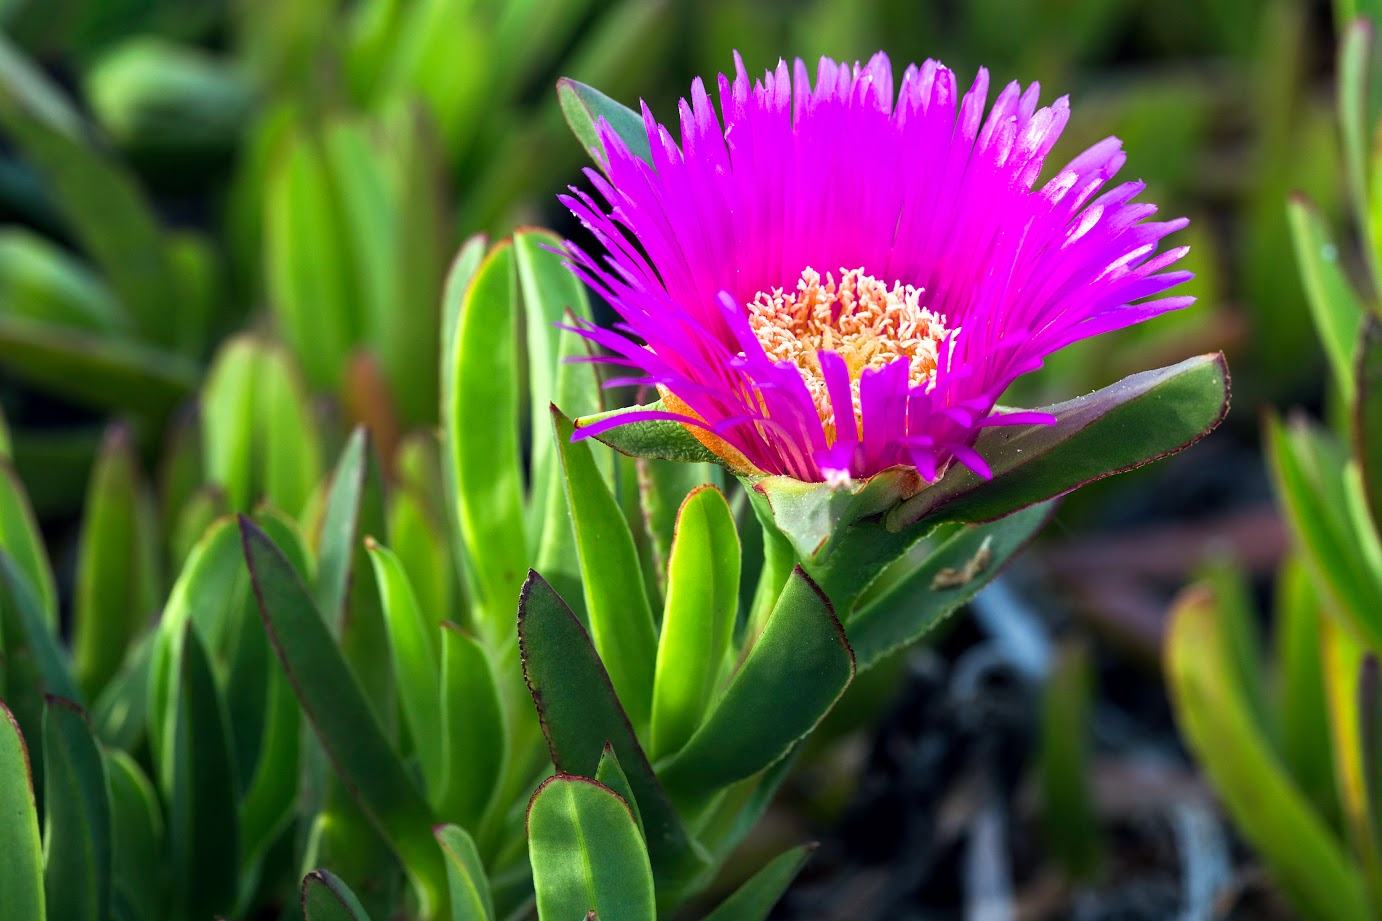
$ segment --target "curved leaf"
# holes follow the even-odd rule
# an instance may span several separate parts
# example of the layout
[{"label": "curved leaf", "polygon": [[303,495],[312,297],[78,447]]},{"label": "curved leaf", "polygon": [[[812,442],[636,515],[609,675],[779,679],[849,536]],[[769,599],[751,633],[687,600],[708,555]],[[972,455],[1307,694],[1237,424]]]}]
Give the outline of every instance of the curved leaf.
[{"label": "curved leaf", "polygon": [[446,858],[452,915],[450,921],[494,921],[495,913],[488,878],[474,841],[460,826],[446,825],[435,828],[433,833]]},{"label": "curved leaf", "polygon": [[606,743],[611,746],[635,796],[647,835],[648,848],[660,890],[682,884],[703,872],[709,861],[692,839],[654,774],[585,629],[562,600],[537,573],[530,573],[520,601],[518,629],[524,672],[550,748],[553,763],[559,771],[594,778]]},{"label": "curved leaf", "polygon": [[1304,915],[1346,921],[1365,921],[1369,916],[1362,880],[1341,844],[1290,781],[1256,726],[1234,680],[1233,658],[1217,622],[1219,614],[1214,596],[1201,586],[1185,592],[1173,609],[1168,629],[1165,656],[1166,673],[1178,723],[1244,836],[1256,847],[1284,892]]},{"label": "curved leaf", "polygon": [[54,917],[76,921],[107,921],[111,905],[112,849],[111,807],[105,766],[85,714],[71,702],[49,696],[43,725],[45,785],[45,893],[47,908]]},{"label": "curved leaf", "polygon": [[580,561],[588,616],[595,644],[623,707],[637,726],[646,726],[650,716],[654,680],[657,640],[635,543],[624,516],[594,460],[588,442],[571,442],[572,424],[556,407],[551,407],[552,419],[566,484],[566,493]]},{"label": "curved leaf", "polygon": [[563,77],[557,83],[558,98],[564,116],[571,130],[597,163],[605,163],[605,152],[597,131],[598,121],[603,118],[627,145],[633,153],[651,164],[651,150],[642,118],[638,114],[595,89],[572,79]]},{"label": "curved leaf", "polygon": [[740,543],[731,510],[721,491],[707,484],[691,492],[681,504],[668,563],[667,590],[657,653],[650,746],[653,759],[677,750],[691,737],[706,711],[729,648],[737,610],[740,570]]},{"label": "curved leaf", "polygon": [[804,867],[818,845],[808,844],[788,851],[775,858],[742,885],[713,911],[702,921],[765,921],[773,908],[791,883]]},{"label": "curved leaf", "polygon": [[579,918],[583,912],[595,912],[606,921],[648,921],[656,916],[653,879],[647,850],[627,804],[612,790],[590,779],[559,774],[545,781],[534,794],[528,808],[527,825],[530,858],[539,915],[543,919]]},{"label": "curved leaf", "polygon": [[6,818],[0,825],[0,892],[4,893],[6,918],[15,921],[44,921],[45,917],[43,854],[39,831],[36,802],[27,747],[18,723],[4,703],[0,701],[0,815]]},{"label": "curved leaf", "polygon": [[847,623],[847,633],[860,669],[866,668],[885,658],[890,653],[921,638],[988,584],[1043,528],[1055,511],[1057,500],[1050,500],[986,524],[966,526],[935,548],[920,566],[857,611]]},{"label": "curved leaf", "polygon": [[793,571],[756,643],[718,703],[688,742],[657,774],[675,801],[698,806],[724,787],[763,771],[785,756],[795,743],[809,733],[831,709],[855,675],[855,657],[828,599],[799,567]]},{"label": "curved leaf", "polygon": [[1040,409],[1057,417],[1056,424],[990,428],[973,446],[990,465],[994,478],[985,480],[957,464],[938,482],[914,496],[886,515],[887,528],[898,531],[928,520],[987,521],[1065,493],[1091,481],[1134,468],[1182,450],[1214,430],[1228,410],[1229,377],[1222,353],[1195,357],[1169,367],[1136,374],[1092,394]]},{"label": "curved leaf", "polygon": [[370,921],[369,916],[354,894],[341,880],[325,870],[313,870],[304,878],[301,889],[301,903],[305,921]]},{"label": "curved leaf", "polygon": [[429,831],[434,823],[431,809],[392,747],[306,589],[284,555],[252,521],[240,517],[242,543],[263,620],[278,657],[321,744],[357,802],[396,851],[413,881],[423,915],[434,916],[446,911],[445,866]]}]

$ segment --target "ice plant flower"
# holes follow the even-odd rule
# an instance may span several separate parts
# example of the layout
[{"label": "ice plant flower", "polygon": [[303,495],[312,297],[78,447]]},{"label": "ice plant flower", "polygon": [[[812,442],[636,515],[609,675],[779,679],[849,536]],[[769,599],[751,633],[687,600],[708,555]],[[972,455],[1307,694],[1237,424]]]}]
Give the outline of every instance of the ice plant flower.
[{"label": "ice plant flower", "polygon": [[600,259],[568,243],[571,268],[614,307],[622,321],[612,330],[583,324],[581,332],[607,351],[600,359],[632,371],[617,380],[657,386],[663,408],[619,415],[578,430],[579,438],[611,426],[661,418],[677,419],[738,471],[786,475],[805,481],[842,482],[906,464],[932,482],[955,460],[984,477],[990,469],[972,445],[985,426],[1052,422],[1044,413],[996,411],[997,400],[1016,377],[1041,367],[1044,357],[1072,343],[1188,305],[1192,297],[1152,298],[1191,276],[1168,269],[1188,248],[1158,251],[1160,241],[1187,221],[1149,222],[1156,206],[1134,202],[1144,184],[1128,181],[1097,195],[1126,160],[1116,137],[1095,144],[1038,187],[1043,164],[1069,117],[1067,97],[1038,109],[1038,85],[1008,84],[985,117],[989,77],[983,69],[962,97],[953,71],[932,60],[908,68],[895,92],[889,59],[880,52],[865,67],[821,59],[813,85],[803,62],[783,63],[752,83],[736,54],[734,77],[719,76],[719,117],[700,79],[680,106],[680,143],[642,106],[651,162],[644,162],[602,118],[603,172],[586,171],[603,202],[579,188],[561,199],[608,252]]}]

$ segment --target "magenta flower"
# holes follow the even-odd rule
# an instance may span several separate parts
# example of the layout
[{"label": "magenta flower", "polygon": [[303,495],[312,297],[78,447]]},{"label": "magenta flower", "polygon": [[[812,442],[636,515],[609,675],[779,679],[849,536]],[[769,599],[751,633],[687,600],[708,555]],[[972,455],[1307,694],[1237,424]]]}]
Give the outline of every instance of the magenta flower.
[{"label": "magenta flower", "polygon": [[1192,303],[1188,296],[1147,300],[1191,276],[1169,268],[1188,248],[1157,252],[1160,240],[1187,221],[1150,222],[1156,206],[1132,202],[1144,184],[1127,182],[1094,197],[1126,160],[1116,137],[1095,144],[1035,190],[1043,164],[1069,116],[1067,98],[1038,109],[1038,86],[1008,85],[984,119],[989,77],[983,69],[962,99],[953,72],[933,60],[907,69],[895,94],[890,62],[881,52],[862,68],[821,59],[813,88],[800,59],[751,83],[737,54],[735,76],[718,78],[722,125],[700,79],[680,106],[681,143],[642,108],[653,164],[642,161],[603,119],[604,173],[586,171],[605,203],[578,189],[561,199],[609,252],[601,261],[568,244],[573,270],[612,304],[622,320],[613,331],[586,325],[579,331],[609,352],[599,359],[632,371],[618,381],[657,385],[664,409],[625,414],[579,429],[580,438],[619,424],[669,418],[683,423],[737,471],[782,474],[810,482],[865,478],[894,465],[911,465],[930,482],[956,460],[985,477],[989,467],[971,445],[986,426],[1050,422],[1044,413],[994,411],[1012,380],[1041,366],[1045,356],[1081,339],[1115,330]]}]

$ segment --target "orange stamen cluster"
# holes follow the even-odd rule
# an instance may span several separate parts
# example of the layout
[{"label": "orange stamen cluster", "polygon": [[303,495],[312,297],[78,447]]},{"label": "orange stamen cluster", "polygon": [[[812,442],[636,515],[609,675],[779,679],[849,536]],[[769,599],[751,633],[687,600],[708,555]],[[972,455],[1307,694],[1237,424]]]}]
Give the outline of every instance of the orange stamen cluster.
[{"label": "orange stamen cluster", "polygon": [[860,269],[842,270],[838,285],[828,272],[823,283],[819,273],[809,267],[804,270],[793,293],[781,288],[761,293],[748,305],[750,325],[769,359],[796,364],[811,395],[830,441],[834,441],[836,426],[833,407],[817,355],[820,350],[838,354],[848,366],[856,429],[862,435],[860,380],[864,370],[879,370],[902,357],[908,361],[910,384],[915,387],[928,385],[936,372],[941,344],[949,333],[943,317],[921,306],[924,289],[898,283],[890,287]]}]

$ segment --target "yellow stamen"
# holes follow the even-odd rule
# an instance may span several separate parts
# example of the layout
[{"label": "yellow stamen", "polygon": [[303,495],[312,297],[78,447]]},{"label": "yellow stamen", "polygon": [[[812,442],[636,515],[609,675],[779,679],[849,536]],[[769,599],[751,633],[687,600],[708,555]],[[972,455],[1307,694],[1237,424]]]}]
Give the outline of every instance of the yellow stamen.
[{"label": "yellow stamen", "polygon": [[880,369],[902,357],[908,361],[911,386],[926,386],[935,375],[940,345],[948,334],[944,318],[920,305],[924,289],[898,283],[891,287],[858,269],[842,271],[838,285],[828,273],[823,284],[819,273],[809,267],[804,270],[793,293],[780,288],[761,293],[748,305],[750,325],[770,360],[795,363],[809,391],[831,442],[835,436],[834,410],[817,355],[822,350],[838,354],[848,366],[857,433],[862,434],[862,412],[859,387],[862,371]]}]

